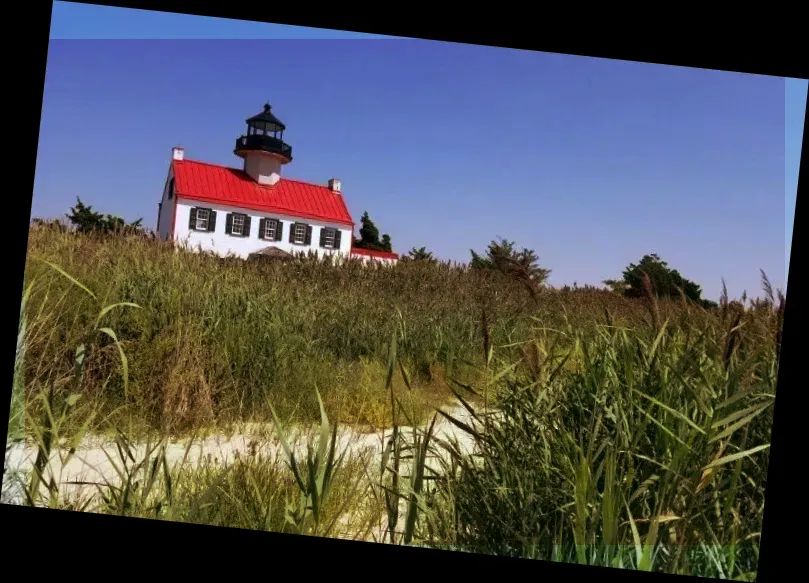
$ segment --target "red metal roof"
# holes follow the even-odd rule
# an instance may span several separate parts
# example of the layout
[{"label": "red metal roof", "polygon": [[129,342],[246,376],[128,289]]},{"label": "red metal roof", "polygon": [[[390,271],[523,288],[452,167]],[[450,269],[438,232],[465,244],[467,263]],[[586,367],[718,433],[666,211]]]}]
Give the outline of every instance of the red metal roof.
[{"label": "red metal roof", "polygon": [[398,259],[399,255],[395,253],[391,252],[372,250],[362,248],[352,247],[351,252],[352,255],[361,255],[365,256],[382,258],[387,259]]},{"label": "red metal roof", "polygon": [[348,225],[355,226],[341,194],[332,191],[328,187],[284,178],[272,186],[258,184],[246,174],[243,170],[186,159],[172,161],[175,181],[175,191],[178,196],[204,202],[221,204],[270,213],[275,213]]}]

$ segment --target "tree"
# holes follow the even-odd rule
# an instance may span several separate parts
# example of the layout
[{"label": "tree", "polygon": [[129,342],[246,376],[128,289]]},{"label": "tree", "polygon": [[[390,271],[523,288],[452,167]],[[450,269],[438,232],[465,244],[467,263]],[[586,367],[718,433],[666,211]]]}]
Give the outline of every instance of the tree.
[{"label": "tree", "polygon": [[661,297],[677,298],[683,295],[690,300],[706,306],[709,302],[701,297],[702,291],[699,285],[685,278],[676,270],[672,269],[656,254],[652,253],[643,256],[637,264],[632,263],[624,270],[622,280],[607,280],[603,282],[615,291],[627,297],[636,298],[646,295],[644,284],[644,275],[648,276],[652,291],[656,296]]},{"label": "tree", "polygon": [[380,245],[381,245],[383,251],[391,252],[392,250],[391,237],[387,234],[383,234]]},{"label": "tree", "polygon": [[384,234],[380,240],[379,230],[369,216],[366,210],[361,217],[360,239],[354,239],[354,246],[360,248],[381,251],[392,251],[392,245],[390,235]]},{"label": "tree", "polygon": [[494,263],[489,259],[487,257],[477,254],[474,250],[470,250],[472,257],[470,264],[470,267],[474,269],[494,269],[495,267]]},{"label": "tree", "polygon": [[93,211],[91,205],[85,205],[77,196],[77,202],[75,206],[70,208],[71,212],[65,216],[79,233],[89,233],[93,232],[105,234],[111,234],[115,233],[124,234],[138,234],[143,233],[142,220],[140,218],[133,222],[128,224],[123,218],[107,214],[107,215]]},{"label": "tree", "polygon": [[360,239],[363,244],[376,246],[380,244],[379,237],[379,230],[369,216],[368,212],[366,210],[361,217]]},{"label": "tree", "polygon": [[418,261],[426,263],[434,263],[437,261],[433,255],[433,253],[429,251],[424,246],[420,248],[413,247],[405,258],[414,261]]},{"label": "tree", "polygon": [[65,216],[79,233],[87,233],[100,230],[104,222],[104,218],[102,214],[93,211],[91,205],[85,205],[77,196],[77,202],[75,206],[70,208],[71,212]]},{"label": "tree", "polygon": [[484,256],[480,255],[471,249],[472,258],[470,266],[476,269],[493,269],[509,275],[514,275],[521,279],[527,279],[539,285],[544,283],[551,273],[550,269],[543,268],[538,265],[539,259],[534,250],[524,248],[519,251],[515,250],[515,243],[500,237],[500,241],[491,241]]}]

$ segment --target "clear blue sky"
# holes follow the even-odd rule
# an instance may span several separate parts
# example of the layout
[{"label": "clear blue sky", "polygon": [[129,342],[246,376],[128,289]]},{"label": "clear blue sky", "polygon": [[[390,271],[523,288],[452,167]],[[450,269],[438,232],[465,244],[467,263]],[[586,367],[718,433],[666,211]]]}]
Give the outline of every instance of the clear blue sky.
[{"label": "clear blue sky", "polygon": [[480,251],[493,237],[504,236],[537,251],[542,264],[552,269],[551,284],[600,283],[649,252],[656,252],[716,299],[724,276],[733,295],[760,292],[758,268],[764,269],[777,287],[785,283],[780,191],[786,195],[786,225],[791,225],[807,82],[788,84],[778,78],[415,40],[287,40],[292,36],[312,37],[311,29],[287,29],[286,40],[148,40],[162,35],[205,38],[278,36],[279,26],[143,12],[138,21],[125,9],[55,5],[52,38],[138,38],[146,40],[51,40],[32,215],[60,216],[79,196],[98,210],[153,224],[173,145],[183,145],[189,158],[238,166],[231,149],[245,122],[268,99],[288,128],[286,135],[296,156],[284,175],[323,183],[332,176],[342,179],[347,202],[356,219],[366,209],[400,253],[424,244],[442,258],[467,261],[470,247]]}]

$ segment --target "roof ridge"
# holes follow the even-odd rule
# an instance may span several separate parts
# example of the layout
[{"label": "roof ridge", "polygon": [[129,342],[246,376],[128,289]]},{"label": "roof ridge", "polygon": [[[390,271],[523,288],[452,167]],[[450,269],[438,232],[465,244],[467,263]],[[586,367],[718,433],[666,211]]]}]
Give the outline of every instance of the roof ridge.
[{"label": "roof ridge", "polygon": [[[245,174],[244,170],[242,169],[230,166],[192,159],[185,158],[182,160],[176,160],[173,162],[187,162],[209,166],[224,169],[231,170]],[[301,184],[323,188],[333,192],[327,185],[295,178],[291,178],[282,176],[279,180],[284,181],[293,182]],[[342,195],[341,191],[334,194]],[[269,186],[267,185],[257,185],[260,186]]]}]

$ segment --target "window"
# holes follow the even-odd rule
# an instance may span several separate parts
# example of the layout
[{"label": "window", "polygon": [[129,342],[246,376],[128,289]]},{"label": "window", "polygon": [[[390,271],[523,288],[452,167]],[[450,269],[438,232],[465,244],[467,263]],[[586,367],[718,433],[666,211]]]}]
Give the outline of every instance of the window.
[{"label": "window", "polygon": [[295,224],[293,228],[293,242],[296,244],[305,244],[306,229],[306,225],[302,224]]},{"label": "window", "polygon": [[244,227],[245,219],[244,215],[233,215],[231,233],[234,235],[242,236],[244,233]]},{"label": "window", "polygon": [[333,229],[328,228],[324,229],[323,228],[324,234],[323,240],[324,238],[323,246],[327,248],[334,248],[335,230]]},{"label": "window", "polygon": [[264,231],[263,235],[265,239],[272,241],[276,240],[277,220],[273,219],[267,219],[264,224]]},{"label": "window", "polygon": [[208,209],[196,209],[196,222],[195,229],[201,231],[207,231],[208,229],[210,215]]},{"label": "window", "polygon": [[320,247],[327,249],[339,249],[341,242],[341,234],[340,230],[335,228],[323,227],[320,232]]},{"label": "window", "polygon": [[189,226],[189,230],[196,231],[211,232],[215,232],[216,228],[216,211],[209,208],[202,208],[194,207],[190,209]]},{"label": "window", "polygon": [[232,236],[239,237],[249,237],[251,229],[251,219],[248,215],[241,213],[229,213],[226,217],[225,233]]},{"label": "window", "polygon": [[[304,223],[294,223],[290,225],[290,231],[288,241],[292,244],[309,246],[311,244],[313,226]],[[279,223],[279,229],[281,228]]]},{"label": "window", "polygon": [[172,199],[174,195],[175,185],[175,179],[174,181],[173,177],[169,183],[168,189],[168,193],[167,197],[169,201]]},{"label": "window", "polygon": [[[259,220],[258,233],[258,238],[267,241],[281,241],[283,232],[283,224],[281,220],[272,218],[262,218]],[[291,237],[289,242],[292,242]]]}]

